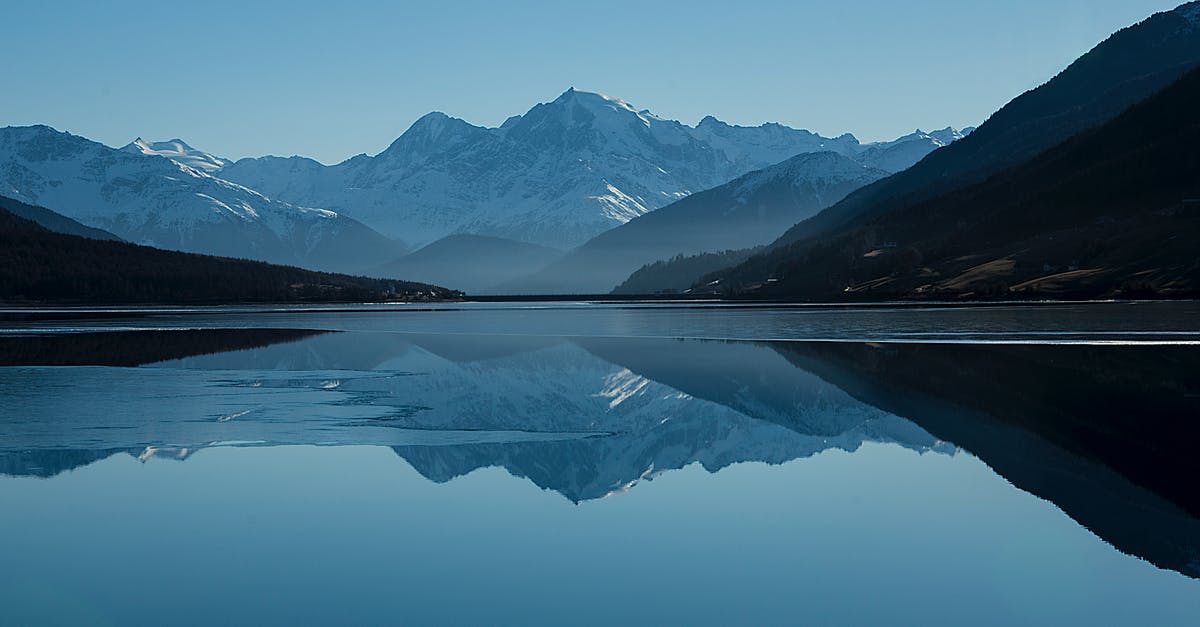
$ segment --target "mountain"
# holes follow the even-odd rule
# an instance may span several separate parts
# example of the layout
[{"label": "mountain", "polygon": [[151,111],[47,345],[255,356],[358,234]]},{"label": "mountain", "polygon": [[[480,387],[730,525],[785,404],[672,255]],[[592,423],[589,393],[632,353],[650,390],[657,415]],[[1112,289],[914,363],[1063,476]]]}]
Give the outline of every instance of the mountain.
[{"label": "mountain", "polygon": [[138,154],[162,156],[197,170],[213,174],[234,162],[193,148],[180,139],[174,139],[162,142],[148,142],[139,137],[121,149],[127,152]]},{"label": "mountain", "polygon": [[398,245],[360,223],[327,210],[300,207],[269,199],[254,191],[160,155],[117,149],[44,126],[0,128],[0,194],[56,211],[89,226],[105,229],[126,240],[162,248],[262,260],[272,262],[353,271],[381,263],[396,256]]},{"label": "mountain", "polygon": [[1198,67],[1173,85],[1098,128],[1084,132],[1028,162],[975,185],[880,216],[830,238],[777,266],[771,282],[752,292],[769,297],[826,299],[841,297],[865,298],[1026,297],[1108,298],[1121,296],[1200,297],[1200,154],[1200,71]]},{"label": "mountain", "polygon": [[445,237],[401,258],[368,272],[372,276],[402,276],[414,280],[449,286],[473,294],[489,293],[498,285],[540,270],[563,255],[562,251],[529,243],[487,236],[459,234]]},{"label": "mountain", "polygon": [[123,241],[119,237],[101,229],[92,228],[45,208],[27,204],[13,199],[0,196],[0,209],[35,223],[43,228],[53,232],[93,239],[116,241]]},{"label": "mountain", "polygon": [[833,151],[801,154],[767,168],[747,174],[723,185],[697,193],[596,236],[558,261],[528,278],[516,281],[506,286],[511,293],[608,293],[644,264],[677,256],[735,248],[746,248],[769,243],[792,224],[840,200],[857,188],[887,176],[887,172],[866,166]]},{"label": "mountain", "polygon": [[852,158],[862,154],[880,167],[902,169],[944,144],[946,136],[918,134],[897,140],[905,147],[890,149],[895,142],[863,145],[849,133],[832,139],[777,124],[748,127],[732,126],[708,116],[695,127],[658,117],[615,98],[571,88],[551,102],[539,104],[497,128],[483,128],[435,111],[419,119],[384,151],[374,156],[360,155],[330,167],[304,157],[243,159],[218,171],[220,176],[282,201],[333,210],[355,218],[388,235],[419,246],[456,233],[490,235],[569,250],[600,233],[687,196],[802,153],[832,151]]},{"label": "mountain", "polygon": [[167,251],[121,242],[93,239],[54,232],[0,208],[0,303],[152,303],[331,302],[450,298],[458,295],[445,289],[423,284],[323,273],[257,262]]},{"label": "mountain", "polygon": [[965,138],[931,154],[914,166],[862,189],[815,216],[795,225],[775,243],[770,251],[749,260],[718,278],[736,286],[765,282],[783,264],[793,264],[832,235],[871,221],[873,217],[895,212],[978,182],[1026,161],[1077,134],[1110,121],[1131,106],[1171,84],[1200,63],[1200,2],[1189,2],[1172,11],[1158,13],[1136,25],[1121,30],[1085,54],[1049,82],[1014,99]]}]

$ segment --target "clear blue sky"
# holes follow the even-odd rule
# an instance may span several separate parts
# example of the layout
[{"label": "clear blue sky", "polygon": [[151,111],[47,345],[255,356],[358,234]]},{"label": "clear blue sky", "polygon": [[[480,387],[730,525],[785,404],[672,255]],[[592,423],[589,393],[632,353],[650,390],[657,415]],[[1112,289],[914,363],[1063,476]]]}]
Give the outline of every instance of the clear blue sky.
[{"label": "clear blue sky", "polygon": [[234,158],[264,154],[304,154],[331,163],[360,152],[377,153],[421,115],[436,109],[477,124],[494,125],[573,86],[616,96],[659,115],[694,124],[706,113],[738,125],[775,121],[828,134],[852,132],[864,140],[890,139],[913,129],[973,125],[1020,92],[1040,84],[1112,32],[1183,0],[797,0],[777,2],[683,0],[576,2],[302,2],[223,1],[75,2],[5,0],[0,28],[0,125],[42,123],[118,146],[139,135],[156,140],[180,137],[197,147]]}]

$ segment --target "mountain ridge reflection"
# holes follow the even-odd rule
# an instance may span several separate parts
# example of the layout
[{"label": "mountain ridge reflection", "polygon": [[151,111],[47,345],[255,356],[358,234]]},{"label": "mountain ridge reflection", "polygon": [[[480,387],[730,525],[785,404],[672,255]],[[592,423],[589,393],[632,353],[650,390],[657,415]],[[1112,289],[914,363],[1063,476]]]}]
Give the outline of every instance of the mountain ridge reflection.
[{"label": "mountain ridge reflection", "polygon": [[[17,367],[0,370],[0,392],[23,410],[3,417],[0,474],[48,477],[123,452],[136,457],[184,459],[197,450],[213,445],[370,444],[389,447],[428,480],[441,483],[485,467],[498,467],[577,503],[607,497],[667,471],[698,463],[710,473],[739,462],[783,463],[833,449],[853,452],[867,442],[885,442],[923,453],[954,454],[960,444],[1018,487],[1050,501],[1114,546],[1165,568],[1200,577],[1200,521],[1178,474],[1195,463],[1173,457],[1155,467],[1153,453],[1178,453],[1171,435],[1193,433],[1194,351],[1183,349],[961,346],[474,335],[429,335],[375,332],[230,337],[225,352],[213,351],[213,334],[172,331],[173,358],[138,369]],[[161,337],[113,332],[102,341],[127,356],[153,338],[152,352],[161,357]],[[1118,419],[1135,408],[1150,416],[1155,433],[1142,433],[1145,422]],[[1110,432],[1090,430],[1080,412],[1101,413]],[[1121,441],[1141,451],[1133,464],[1117,455]]]}]

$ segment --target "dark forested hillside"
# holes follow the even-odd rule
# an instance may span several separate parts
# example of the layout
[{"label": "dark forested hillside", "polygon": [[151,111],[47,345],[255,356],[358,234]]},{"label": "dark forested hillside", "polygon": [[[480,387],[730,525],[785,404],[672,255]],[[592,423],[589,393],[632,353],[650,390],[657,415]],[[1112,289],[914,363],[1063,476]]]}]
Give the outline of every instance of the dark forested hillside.
[{"label": "dark forested hillside", "polygon": [[45,208],[27,204],[10,198],[0,196],[0,210],[5,210],[17,216],[36,223],[46,229],[54,232],[102,240],[119,241],[124,241],[110,232],[87,226],[77,221]]},{"label": "dark forested hillside", "polygon": [[167,251],[120,242],[91,239],[54,232],[0,208],[0,301],[8,303],[162,303],[335,302],[453,298],[458,293],[439,287],[404,281],[373,279],[312,271],[251,261]]},{"label": "dark forested hillside", "polygon": [[827,234],[858,217],[881,215],[979,181],[1006,168],[1018,165],[1080,132],[1109,121],[1134,104],[1163,89],[1200,63],[1200,28],[1195,16],[1199,2],[1191,2],[1171,11],[1156,14],[1138,24],[1122,29],[1092,49],[1047,83],[1012,100],[967,137],[934,152],[909,169],[866,187],[817,215],[792,227],[778,242],[782,244]]},{"label": "dark forested hillside", "polygon": [[[787,255],[756,257],[725,278],[729,290],[763,296],[811,299],[947,297],[1200,297],[1200,106],[1200,69],[1194,72],[1100,128],[1085,132],[1023,165],[1002,172],[988,181],[867,220],[820,240],[798,242],[785,248]],[[768,283],[746,278],[764,275],[774,280]]]},{"label": "dark forested hillside", "polygon": [[744,261],[762,247],[700,254],[691,256],[679,255],[672,258],[644,265],[613,290],[613,294],[642,295],[679,292],[700,292],[704,290],[691,290],[695,278],[735,265]]}]

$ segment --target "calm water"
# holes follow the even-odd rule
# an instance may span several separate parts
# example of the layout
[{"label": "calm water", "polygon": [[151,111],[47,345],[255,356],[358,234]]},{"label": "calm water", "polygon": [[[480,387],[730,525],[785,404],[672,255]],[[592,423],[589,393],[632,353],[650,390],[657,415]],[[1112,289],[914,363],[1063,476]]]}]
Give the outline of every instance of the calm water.
[{"label": "calm water", "polygon": [[586,304],[581,303],[295,310],[233,309],[0,313],[0,624],[783,624],[1196,624],[1200,617],[1200,469],[1200,306],[1193,304],[1103,304],[1037,307],[840,309]]}]

